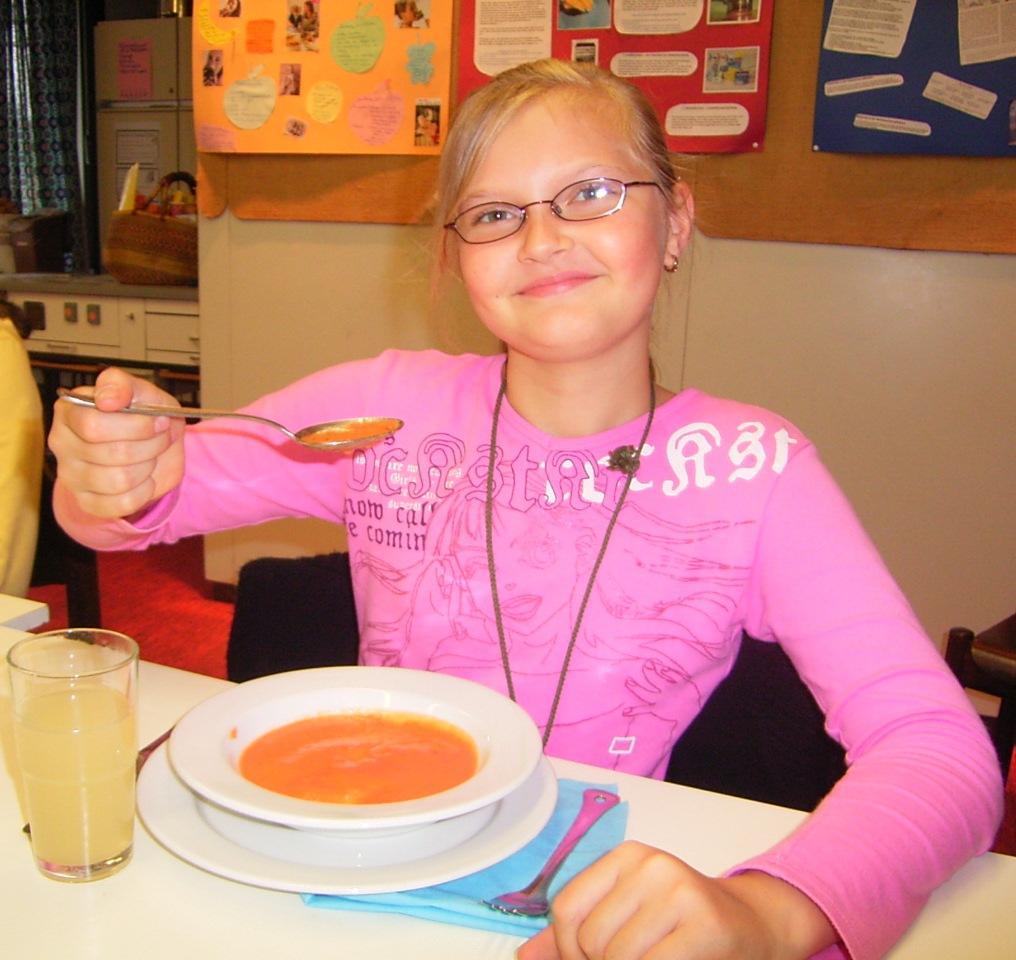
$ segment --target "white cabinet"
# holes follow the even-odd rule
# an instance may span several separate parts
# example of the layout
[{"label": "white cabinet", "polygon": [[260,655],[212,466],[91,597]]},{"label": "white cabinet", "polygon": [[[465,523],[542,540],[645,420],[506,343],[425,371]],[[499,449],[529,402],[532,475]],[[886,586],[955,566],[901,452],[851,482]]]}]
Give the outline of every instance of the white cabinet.
[{"label": "white cabinet", "polygon": [[27,342],[29,353],[54,354],[144,361],[143,301],[137,299],[44,293],[40,294],[26,293],[11,297],[14,302],[20,304],[39,329],[34,329]]},{"label": "white cabinet", "polygon": [[199,318],[197,304],[179,301],[145,300],[145,348],[146,360],[151,363],[180,364],[190,366],[200,366],[200,345]]},{"label": "white cabinet", "polygon": [[196,301],[120,296],[21,292],[12,294],[10,299],[24,308],[37,327],[26,342],[30,354],[68,356],[103,361],[198,368],[200,364],[199,307]]}]

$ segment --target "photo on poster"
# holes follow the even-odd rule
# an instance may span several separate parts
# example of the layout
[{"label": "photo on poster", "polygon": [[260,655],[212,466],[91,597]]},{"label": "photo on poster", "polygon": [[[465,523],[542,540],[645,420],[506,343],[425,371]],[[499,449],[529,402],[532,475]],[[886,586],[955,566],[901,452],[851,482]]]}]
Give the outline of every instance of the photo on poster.
[{"label": "photo on poster", "polygon": [[223,49],[211,49],[206,52],[202,69],[202,85],[206,87],[223,86]]},{"label": "photo on poster", "polygon": [[394,0],[394,26],[398,29],[425,29],[430,27],[430,7],[429,0]]},{"label": "photo on poster", "polygon": [[301,91],[301,65],[296,63],[280,63],[279,88],[278,92],[280,96],[298,96]]},{"label": "photo on poster", "polygon": [[557,24],[558,29],[564,31],[598,29],[610,29],[612,16],[611,4],[612,0],[557,0],[558,9]]},{"label": "photo on poster", "polygon": [[754,23],[760,21],[760,12],[762,0],[709,0],[707,14],[707,23],[711,25]]},{"label": "photo on poster", "polygon": [[706,93],[755,92],[758,88],[759,47],[744,47],[742,48],[707,48],[705,52],[705,67],[702,90]]},{"label": "photo on poster", "polygon": [[288,0],[287,5],[288,12],[286,20],[286,45],[288,49],[317,52],[319,48],[320,20],[320,0]]},{"label": "photo on poster", "polygon": [[441,141],[441,105],[439,101],[433,100],[418,100],[415,105],[414,144],[419,147],[431,147],[438,146]]},{"label": "photo on poster", "polygon": [[222,0],[219,10],[219,17],[239,17],[242,13],[241,0]]},{"label": "photo on poster", "polygon": [[599,64],[599,41],[596,39],[587,38],[573,40],[571,46],[571,59],[573,62]]}]

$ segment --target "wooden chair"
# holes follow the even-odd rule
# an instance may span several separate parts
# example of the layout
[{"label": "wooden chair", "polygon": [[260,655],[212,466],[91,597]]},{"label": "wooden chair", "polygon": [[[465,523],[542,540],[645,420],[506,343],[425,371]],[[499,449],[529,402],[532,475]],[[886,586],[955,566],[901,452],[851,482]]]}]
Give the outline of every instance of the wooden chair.
[{"label": "wooden chair", "polygon": [[1003,777],[1007,776],[1011,768],[1016,730],[1016,613],[978,635],[966,627],[954,627],[949,631],[945,655],[947,663],[959,681],[965,688],[998,697],[1000,702],[998,716],[984,718],[1001,766]]},{"label": "wooden chair", "polygon": [[[843,749],[825,733],[821,711],[781,647],[745,636],[734,667],[674,749],[666,776],[670,781],[805,810],[813,809],[845,770]],[[347,554],[338,553],[305,558],[261,558],[246,563],[239,572],[234,618],[227,647],[227,676],[235,682],[282,671],[330,665],[351,665],[357,662],[359,637]]]}]

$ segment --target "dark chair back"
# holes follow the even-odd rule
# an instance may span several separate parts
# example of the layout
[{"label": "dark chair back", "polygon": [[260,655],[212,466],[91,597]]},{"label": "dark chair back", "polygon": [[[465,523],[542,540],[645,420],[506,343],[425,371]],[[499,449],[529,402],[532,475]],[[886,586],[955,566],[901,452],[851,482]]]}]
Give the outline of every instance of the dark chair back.
[{"label": "dark chair back", "polygon": [[348,553],[334,553],[317,556],[296,558],[260,558],[247,562],[239,572],[234,616],[227,647],[227,677],[238,682],[273,673],[323,666],[353,665],[357,663],[359,640]]},{"label": "dark chair back", "polygon": [[[802,809],[812,809],[844,772],[843,749],[824,733],[821,711],[780,646],[745,637],[733,668],[673,750],[666,778],[670,781]],[[348,554],[338,553],[304,558],[261,558],[249,562],[240,569],[234,618],[227,648],[227,676],[235,682],[293,669],[357,663],[359,641]]]},{"label": "dark chair back", "polygon": [[777,643],[767,643],[743,634],[740,650],[729,675],[720,683],[672,751],[666,777],[668,781],[803,810],[812,810],[845,772],[844,749],[825,732],[821,710],[783,649]]}]

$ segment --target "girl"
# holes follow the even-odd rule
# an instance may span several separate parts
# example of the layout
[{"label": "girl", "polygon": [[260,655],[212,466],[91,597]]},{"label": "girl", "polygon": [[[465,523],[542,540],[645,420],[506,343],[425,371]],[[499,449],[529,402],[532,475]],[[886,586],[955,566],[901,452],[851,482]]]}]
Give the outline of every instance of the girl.
[{"label": "girl", "polygon": [[649,357],[651,314],[660,283],[675,268],[692,232],[692,197],[674,174],[654,111],[634,88],[589,65],[544,61],[504,72],[463,103],[442,157],[437,214],[439,264],[460,276],[479,319],[505,343],[505,357],[393,352],[316,373],[250,408],[289,425],[390,411],[407,421],[398,436],[352,457],[323,454],[213,420],[184,432],[179,423],[109,415],[132,402],[170,402],[151,385],[114,369],[101,374],[94,393],[102,413],[58,403],[51,444],[61,461],[56,509],[69,531],[96,548],[135,547],[283,516],[321,516],[347,525],[361,633],[361,661],[439,670],[475,679],[514,696],[542,728],[548,753],[637,774],[663,776],[669,750],[732,664],[742,631],[783,644],[826,713],[828,729],[847,747],[851,770],[795,834],[719,879],[700,875],[674,855],[627,841],[569,884],[554,902],[553,924],[519,950],[523,959],[879,957],[898,938],[935,886],[990,843],[1000,816],[1000,772],[981,724],[912,614],[809,442],[793,425],[767,410],[654,384]]}]

